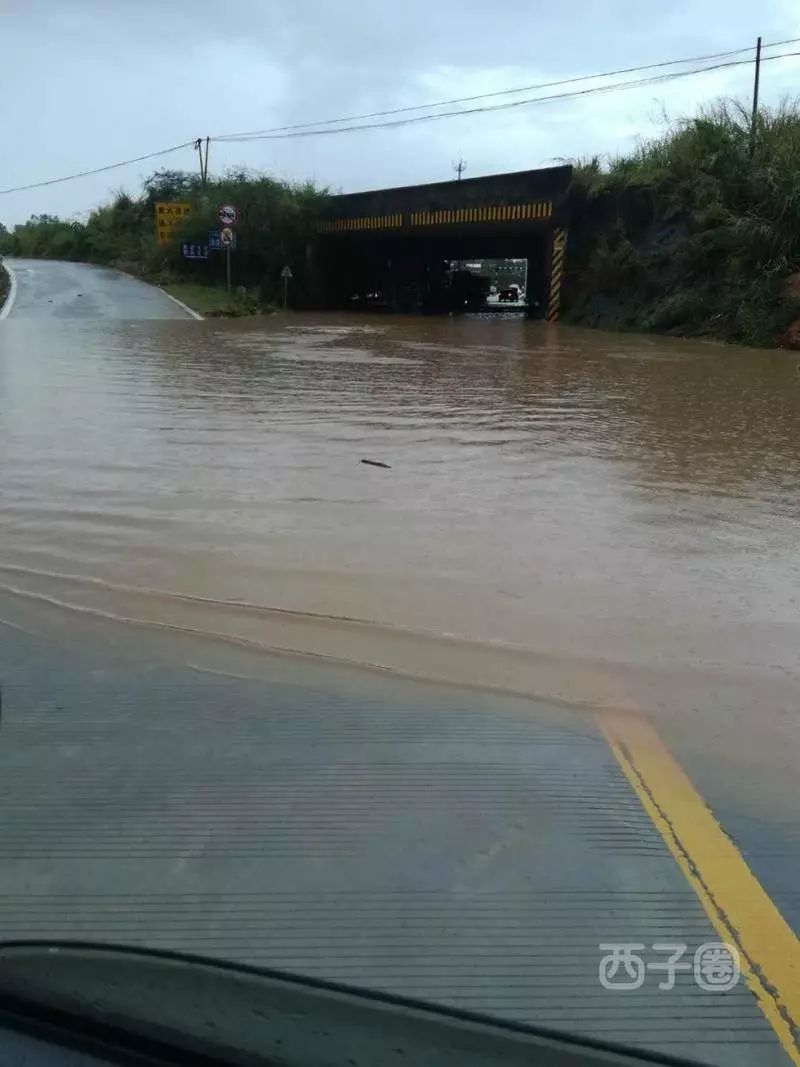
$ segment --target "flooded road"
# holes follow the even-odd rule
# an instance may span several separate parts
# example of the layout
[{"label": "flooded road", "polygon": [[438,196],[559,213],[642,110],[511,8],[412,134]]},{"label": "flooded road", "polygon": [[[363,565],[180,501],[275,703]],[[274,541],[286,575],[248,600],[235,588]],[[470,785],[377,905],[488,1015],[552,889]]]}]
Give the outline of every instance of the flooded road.
[{"label": "flooded road", "polygon": [[[198,913],[193,941],[150,907],[183,916],[200,889],[239,921],[240,878],[332,907],[323,956],[281,955],[282,915],[269,893],[258,904],[259,960],[347,978],[330,890],[348,892],[354,924],[365,899],[422,925],[406,987],[389,919],[364,941],[358,972],[376,985],[469,1004],[519,1018],[569,1023],[596,1032],[597,941],[711,936],[707,918],[644,811],[614,763],[626,740],[604,741],[615,722],[687,828],[708,822],[692,856],[710,864],[732,839],[768,894],[794,932],[800,929],[798,593],[800,586],[800,377],[790,354],[542,326],[519,318],[399,318],[298,315],[220,322],[79,319],[55,314],[0,322],[0,662],[13,682],[4,706],[6,819],[0,827],[0,855],[11,857],[0,885],[0,912],[21,923],[31,885],[46,895],[46,914],[60,914],[77,893],[128,894],[144,940],[205,952],[207,917]],[[588,888],[600,895],[581,952],[576,1006],[535,1009],[538,984],[516,990],[517,971],[494,972],[481,955],[496,918],[474,924],[469,908],[495,908],[530,933],[524,966],[536,971],[553,920],[536,910],[567,899],[583,909]],[[704,1046],[710,1011],[704,1004],[691,1034],[665,1033],[683,1013],[659,1002],[671,1021],[655,1029],[648,1000],[617,1005],[622,1037],[635,1025],[644,1044],[726,1058]],[[687,810],[683,778],[653,733],[629,732],[619,709],[648,718],[699,792]],[[745,1063],[761,1062],[762,1018],[752,1039],[733,1033]],[[214,950],[237,957],[252,935],[237,928]],[[456,926],[427,957],[438,908]],[[434,970],[457,950],[460,993]],[[745,874],[731,890],[731,913],[749,900]],[[567,943],[577,918],[568,908],[559,920]],[[776,960],[795,959],[781,944],[764,937]],[[113,924],[100,924],[98,937],[119,940]]]},{"label": "flooded road", "polygon": [[4,322],[1,369],[0,576],[4,585],[96,612],[231,636],[268,648],[292,648],[429,677],[664,714],[686,711],[716,735],[736,720],[777,753],[796,735],[800,502],[800,379],[790,354],[542,326],[519,319],[434,319],[297,316],[227,322],[14,320]]},{"label": "flooded road", "polygon": [[[622,672],[615,678],[562,679],[565,697],[625,703],[625,669],[645,668],[670,674],[715,673],[715,686],[743,673],[790,679],[797,668],[800,516],[800,380],[790,355],[544,327],[518,320],[291,317],[233,322],[5,322],[0,368],[1,560],[4,579],[123,614],[149,613],[250,637],[269,636],[269,618],[221,605],[175,600],[175,594],[351,618],[535,653],[544,674],[527,665],[511,687],[553,690],[551,662],[567,660]],[[371,659],[350,648],[346,658]]]}]

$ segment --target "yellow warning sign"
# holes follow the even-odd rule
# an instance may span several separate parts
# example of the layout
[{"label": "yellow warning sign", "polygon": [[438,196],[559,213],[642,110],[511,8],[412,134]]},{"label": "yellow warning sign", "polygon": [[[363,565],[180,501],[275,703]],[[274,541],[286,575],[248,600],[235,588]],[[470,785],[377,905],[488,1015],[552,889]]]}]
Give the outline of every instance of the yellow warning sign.
[{"label": "yellow warning sign", "polygon": [[155,202],[155,219],[156,237],[159,244],[167,244],[174,235],[174,231],[191,213],[191,204],[182,202]]}]

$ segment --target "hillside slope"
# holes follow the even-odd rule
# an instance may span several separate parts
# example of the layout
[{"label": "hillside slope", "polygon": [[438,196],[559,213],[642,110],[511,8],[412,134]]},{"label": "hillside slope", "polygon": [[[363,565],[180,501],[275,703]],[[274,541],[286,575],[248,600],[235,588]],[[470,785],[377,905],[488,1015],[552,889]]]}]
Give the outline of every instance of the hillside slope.
[{"label": "hillside slope", "polygon": [[800,299],[790,277],[800,269],[800,108],[795,103],[759,113],[754,144],[746,109],[728,101],[709,109],[604,169],[595,160],[576,166],[565,321],[591,326],[704,336],[753,345],[773,345],[788,341],[787,328],[800,317]]}]

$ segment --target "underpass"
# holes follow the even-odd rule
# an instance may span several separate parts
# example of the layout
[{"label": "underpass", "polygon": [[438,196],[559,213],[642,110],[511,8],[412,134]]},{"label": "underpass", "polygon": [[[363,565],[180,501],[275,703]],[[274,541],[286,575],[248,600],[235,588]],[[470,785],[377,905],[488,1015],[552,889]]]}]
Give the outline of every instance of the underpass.
[{"label": "underpass", "polygon": [[554,322],[558,319],[569,222],[569,190],[572,174],[571,165],[522,172],[333,196],[306,252],[310,307],[352,310],[378,306],[390,311],[463,310],[464,302],[449,292],[451,267],[474,259],[527,259],[528,315]]}]

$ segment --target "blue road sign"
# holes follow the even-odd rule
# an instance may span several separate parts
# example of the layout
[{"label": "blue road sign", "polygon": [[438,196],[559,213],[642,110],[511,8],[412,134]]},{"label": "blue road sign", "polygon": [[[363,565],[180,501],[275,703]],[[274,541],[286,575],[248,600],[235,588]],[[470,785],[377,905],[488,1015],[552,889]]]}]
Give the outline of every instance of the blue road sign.
[{"label": "blue road sign", "polygon": [[208,236],[208,246],[210,250],[217,251],[236,250],[236,234],[229,227],[225,227],[220,230],[210,230]]},{"label": "blue road sign", "polygon": [[181,253],[183,258],[196,260],[201,259],[208,259],[209,255],[209,246],[205,244],[196,244],[185,242],[181,242]]}]

